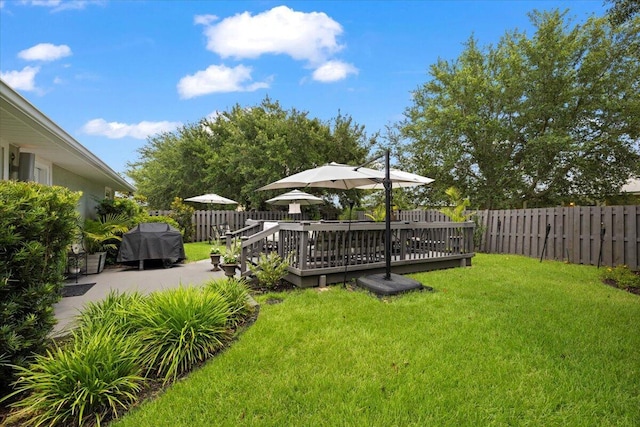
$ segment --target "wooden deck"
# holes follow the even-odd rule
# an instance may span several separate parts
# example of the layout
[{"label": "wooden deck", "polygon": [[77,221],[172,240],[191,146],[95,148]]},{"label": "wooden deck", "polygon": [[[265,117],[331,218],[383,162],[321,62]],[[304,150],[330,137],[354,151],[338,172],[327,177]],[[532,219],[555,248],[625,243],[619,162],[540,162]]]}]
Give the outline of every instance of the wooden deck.
[{"label": "wooden deck", "polygon": [[[256,263],[260,253],[276,250],[281,257],[290,256],[289,274],[284,278],[300,287],[312,287],[341,282],[370,274],[385,272],[384,244],[385,224],[381,222],[359,222],[280,222],[267,229],[260,223],[248,226],[227,237],[239,237],[242,244],[241,271],[243,276],[250,274],[248,267],[251,263]],[[391,267],[393,273],[402,274],[448,268],[469,266],[474,255],[473,240],[474,222],[457,223],[449,222],[391,222],[392,240]]]}]

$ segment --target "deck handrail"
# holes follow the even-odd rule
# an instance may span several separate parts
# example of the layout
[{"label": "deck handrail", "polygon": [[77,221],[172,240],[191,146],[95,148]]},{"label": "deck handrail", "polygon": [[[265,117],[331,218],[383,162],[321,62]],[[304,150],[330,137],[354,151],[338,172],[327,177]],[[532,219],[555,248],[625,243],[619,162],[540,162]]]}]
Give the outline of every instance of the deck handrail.
[{"label": "deck handrail", "polygon": [[[308,221],[296,222],[282,221],[277,226],[253,234],[242,239],[241,264],[241,271],[243,275],[249,274],[247,264],[255,262],[260,251],[277,250],[280,257],[290,256],[289,271],[298,274],[304,274],[312,270],[330,271],[368,265],[379,265],[384,259],[384,240],[385,222],[329,222],[325,221],[313,222]],[[391,223],[392,242],[391,264],[396,264],[439,257],[448,258],[467,255],[473,253],[473,222],[419,222],[395,221]],[[267,239],[277,233],[279,237],[271,247]]]}]

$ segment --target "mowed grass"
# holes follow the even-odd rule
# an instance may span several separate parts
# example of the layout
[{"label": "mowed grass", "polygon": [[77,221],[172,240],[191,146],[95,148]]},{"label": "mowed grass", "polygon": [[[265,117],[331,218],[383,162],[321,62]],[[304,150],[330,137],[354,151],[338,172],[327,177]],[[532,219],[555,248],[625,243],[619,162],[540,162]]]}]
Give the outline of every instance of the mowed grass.
[{"label": "mowed grass", "polygon": [[[190,243],[184,243],[185,254],[187,258],[185,262],[193,262],[209,258],[210,248],[211,250],[212,245],[207,242],[194,242]],[[223,248],[223,246],[220,247]]]},{"label": "mowed grass", "polygon": [[511,256],[478,254],[472,267],[413,275],[436,292],[417,292],[382,300],[362,291],[334,287],[260,296],[261,308],[259,318],[231,347],[156,398],[133,410],[114,426],[232,426],[236,425],[357,426],[491,425],[574,426],[636,426],[640,424],[640,297],[600,284],[597,268]]}]

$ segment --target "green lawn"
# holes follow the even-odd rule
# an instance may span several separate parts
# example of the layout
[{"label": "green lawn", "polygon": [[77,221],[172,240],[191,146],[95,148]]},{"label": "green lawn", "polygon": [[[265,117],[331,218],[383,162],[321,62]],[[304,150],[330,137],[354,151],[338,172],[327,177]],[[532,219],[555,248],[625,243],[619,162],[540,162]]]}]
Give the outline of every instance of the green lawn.
[{"label": "green lawn", "polygon": [[[208,259],[210,251],[212,245],[207,242],[196,242],[192,243],[185,243],[184,245],[186,257],[187,257],[186,262],[194,262],[199,260]],[[224,245],[219,247],[224,248]]]},{"label": "green lawn", "polygon": [[[596,268],[510,256],[477,254],[473,267],[413,275],[436,292],[418,292],[381,301],[365,292],[332,287],[324,291],[316,289],[260,296],[261,308],[259,318],[230,348],[153,400],[130,412],[117,426],[207,426],[216,425],[333,426],[518,425],[549,426],[636,426],[640,424],[640,297],[600,284]],[[283,301],[274,305],[274,297]]]}]

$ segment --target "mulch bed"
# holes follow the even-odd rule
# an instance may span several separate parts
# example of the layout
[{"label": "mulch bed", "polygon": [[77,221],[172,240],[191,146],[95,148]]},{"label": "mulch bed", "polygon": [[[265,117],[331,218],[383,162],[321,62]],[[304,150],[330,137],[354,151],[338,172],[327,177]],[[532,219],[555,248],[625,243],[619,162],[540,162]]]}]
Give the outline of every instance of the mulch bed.
[{"label": "mulch bed", "polygon": [[252,293],[257,294],[263,294],[272,292],[276,293],[281,292],[293,291],[292,290],[298,289],[296,285],[284,280],[280,280],[277,284],[272,286],[266,287],[259,286],[256,281],[249,282],[249,286]]},{"label": "mulch bed", "polygon": [[[623,290],[636,295],[640,296],[640,288],[637,287],[633,287],[619,288],[616,281],[609,279],[606,279],[602,280],[602,284],[603,283],[614,288]],[[638,274],[640,273],[635,273]]]}]

